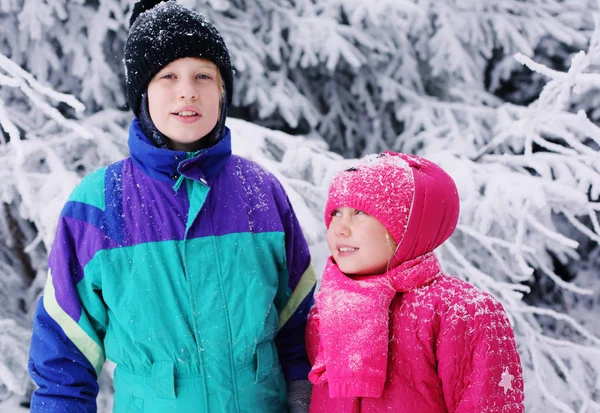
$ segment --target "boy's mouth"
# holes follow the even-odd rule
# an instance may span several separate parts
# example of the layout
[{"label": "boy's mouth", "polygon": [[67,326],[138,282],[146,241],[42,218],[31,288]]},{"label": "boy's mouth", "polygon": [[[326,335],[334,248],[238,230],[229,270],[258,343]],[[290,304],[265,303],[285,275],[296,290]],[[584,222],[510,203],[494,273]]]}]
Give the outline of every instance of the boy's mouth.
[{"label": "boy's mouth", "polygon": [[190,124],[194,123],[201,118],[201,115],[199,109],[191,105],[187,105],[189,106],[181,107],[170,113],[179,121],[184,124]]},{"label": "boy's mouth", "polygon": [[185,123],[196,120],[201,116],[199,108],[193,105],[187,105],[178,108],[170,113],[178,118],[181,121]]},{"label": "boy's mouth", "polygon": [[194,111],[183,111],[179,112],[176,112],[172,113],[178,116],[188,117],[193,116],[198,116],[198,113]]}]

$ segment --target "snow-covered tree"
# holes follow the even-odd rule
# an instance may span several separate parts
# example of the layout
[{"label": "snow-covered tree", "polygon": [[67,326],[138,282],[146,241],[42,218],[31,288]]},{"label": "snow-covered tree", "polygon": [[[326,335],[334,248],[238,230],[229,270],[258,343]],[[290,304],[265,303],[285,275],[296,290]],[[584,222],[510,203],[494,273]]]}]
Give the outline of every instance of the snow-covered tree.
[{"label": "snow-covered tree", "polygon": [[[351,156],[392,148],[408,150],[421,143],[420,137],[435,136],[452,144],[469,132],[484,140],[492,134],[484,111],[468,109],[472,107],[497,107],[503,102],[495,95],[519,68],[511,55],[518,52],[533,57],[542,40],[579,49],[584,48],[591,24],[590,11],[599,10],[596,0],[435,0],[381,0],[371,3],[358,0],[267,0],[179,0],[183,4],[207,14],[221,30],[231,51],[236,72],[235,116],[282,130],[307,132],[318,131],[336,152]],[[0,11],[3,15],[0,30],[0,52],[34,75],[40,81],[52,84],[55,89],[73,94],[92,112],[102,108],[121,108],[126,104],[121,89],[122,76],[121,57],[133,0],[1,0]],[[542,55],[561,59],[564,47],[543,47]],[[42,121],[36,113],[20,122]],[[407,144],[406,136],[415,138]]]},{"label": "snow-covered tree", "polygon": [[[230,118],[228,124],[234,131],[234,151],[255,160],[274,172],[283,182],[298,213],[319,268],[327,254],[321,215],[329,180],[347,161],[326,149],[322,136],[332,149],[348,157],[388,149],[417,153],[440,163],[458,181],[462,210],[458,231],[439,252],[446,270],[499,297],[511,317],[525,370],[527,411],[600,412],[600,325],[593,320],[600,300],[598,280],[600,228],[600,133],[595,93],[600,87],[600,32],[590,33],[592,14],[599,9],[597,2],[582,0],[477,0],[402,1],[315,0],[283,1],[179,0],[207,14],[223,32],[237,70],[233,115],[288,132],[306,132],[306,137],[293,137]],[[46,260],[60,208],[81,176],[126,155],[126,132],[132,114],[123,110],[121,56],[131,5],[130,0],[0,0],[0,201],[0,405],[7,396],[26,394],[26,345],[29,335],[29,317],[45,279]],[[110,366],[103,380],[100,412],[110,410]],[[544,300],[540,290],[550,289],[561,301]],[[537,97],[541,79],[548,82],[536,101],[527,106],[519,104]],[[579,275],[570,281],[559,268]],[[569,50],[588,49],[571,57]]]}]

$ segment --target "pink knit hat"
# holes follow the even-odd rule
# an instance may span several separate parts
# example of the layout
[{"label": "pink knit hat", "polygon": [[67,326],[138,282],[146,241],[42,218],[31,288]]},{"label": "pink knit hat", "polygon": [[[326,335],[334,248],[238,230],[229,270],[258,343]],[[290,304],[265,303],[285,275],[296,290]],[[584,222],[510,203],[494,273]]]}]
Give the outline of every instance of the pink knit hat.
[{"label": "pink knit hat", "polygon": [[361,210],[378,219],[389,232],[399,246],[392,262],[394,266],[432,251],[448,239],[456,228],[459,212],[459,200],[457,188],[451,177],[437,165],[419,156],[390,152],[375,155],[370,155],[364,158],[355,166],[337,174],[331,185],[324,215],[326,225],[329,229],[331,214],[336,208],[349,207]]}]

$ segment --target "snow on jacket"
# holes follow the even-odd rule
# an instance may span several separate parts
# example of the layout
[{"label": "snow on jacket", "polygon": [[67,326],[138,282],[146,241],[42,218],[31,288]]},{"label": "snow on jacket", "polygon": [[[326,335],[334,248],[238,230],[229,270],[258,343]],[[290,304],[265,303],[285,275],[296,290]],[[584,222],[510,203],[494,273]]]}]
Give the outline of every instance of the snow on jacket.
[{"label": "snow on jacket", "polygon": [[286,381],[306,379],[309,368],[303,340],[307,314],[312,303],[315,280],[307,245],[288,199],[279,181],[252,162],[231,154],[230,130],[225,130],[222,140],[212,148],[192,154],[156,148],[149,142],[134,119],[129,136],[130,157],[88,175],[74,191],[62,211],[49,261],[48,282],[36,310],[30,354],[30,374],[40,387],[32,397],[31,412],[96,412],[97,379],[106,358],[116,362],[114,412],[125,412],[252,412],[279,413],[286,410]]},{"label": "snow on jacket", "polygon": [[[432,254],[427,269],[416,276],[421,283],[402,293],[402,284],[395,283],[396,293],[390,303],[389,333],[381,336],[388,341],[387,371],[384,375],[384,386],[380,397],[345,398],[344,390],[353,390],[346,385],[353,382],[350,368],[337,378],[335,398],[330,397],[329,382],[313,385],[310,412],[361,413],[387,412],[406,413],[523,412],[523,384],[520,360],[515,344],[513,332],[501,304],[492,297],[458,278],[442,273],[435,258]],[[317,357],[321,336],[319,321],[318,297],[309,317],[307,332],[307,350],[312,364]],[[363,347],[365,354],[357,353],[354,359],[367,360],[371,349]],[[329,271],[340,272],[331,260],[323,277],[323,284]],[[379,379],[377,375],[371,380],[374,387],[378,385]],[[400,271],[392,270],[391,277],[400,275]]]},{"label": "snow on jacket", "polygon": [[310,412],[361,413],[389,412],[400,413],[445,413],[524,412],[522,370],[513,332],[502,305],[490,295],[457,278],[443,273],[433,251],[453,233],[457,222],[459,201],[454,182],[442,169],[425,159],[405,154],[386,153],[366,160],[337,175],[331,187],[325,213],[326,225],[331,221],[331,212],[340,207],[358,208],[378,218],[399,244],[389,268],[384,274],[350,276],[344,275],[331,257],[328,262],[307,325],[307,347],[312,368],[308,378],[314,383]]}]

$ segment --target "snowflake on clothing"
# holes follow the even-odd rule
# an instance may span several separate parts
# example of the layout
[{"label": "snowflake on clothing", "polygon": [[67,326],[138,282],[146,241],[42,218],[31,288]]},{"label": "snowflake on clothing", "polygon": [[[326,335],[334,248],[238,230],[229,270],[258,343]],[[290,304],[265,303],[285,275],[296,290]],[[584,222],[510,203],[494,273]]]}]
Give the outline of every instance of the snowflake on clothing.
[{"label": "snowflake on clothing", "polygon": [[508,390],[513,390],[512,385],[512,381],[514,377],[514,376],[509,373],[507,368],[506,367],[501,376],[501,380],[498,385],[504,388],[504,393],[506,394]]}]

